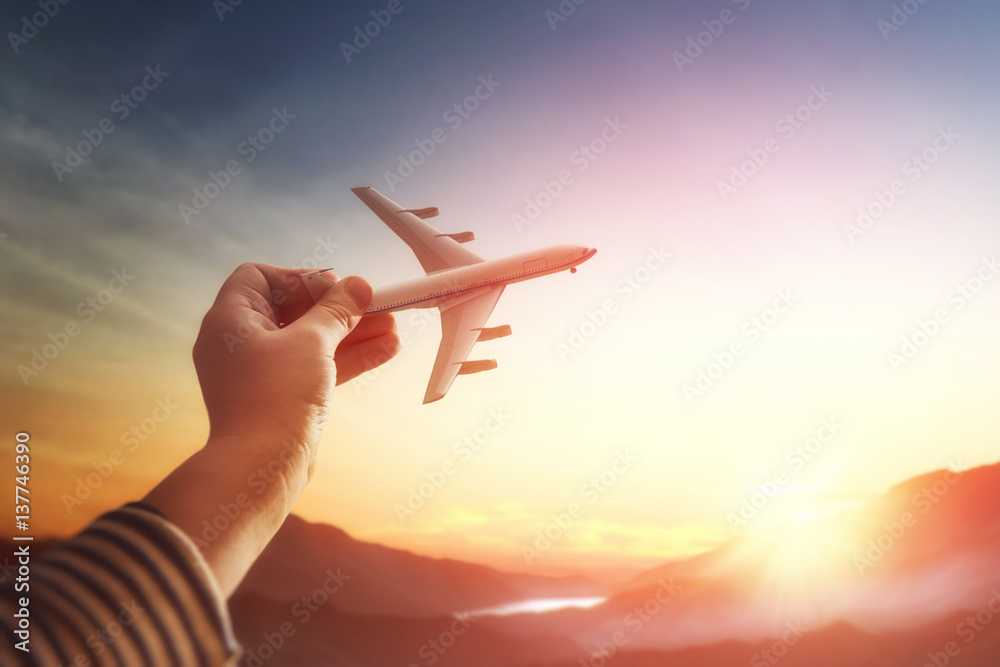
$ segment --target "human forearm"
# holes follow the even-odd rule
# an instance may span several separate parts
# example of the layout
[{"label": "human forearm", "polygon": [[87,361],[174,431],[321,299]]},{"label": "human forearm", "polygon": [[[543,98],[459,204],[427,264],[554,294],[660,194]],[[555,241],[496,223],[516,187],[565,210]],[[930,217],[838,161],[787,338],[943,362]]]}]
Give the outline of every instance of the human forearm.
[{"label": "human forearm", "polygon": [[289,442],[279,447],[256,446],[230,437],[211,440],[176,469],[146,496],[144,501],[157,508],[194,541],[212,570],[224,595],[231,595],[257,557],[280,527],[308,482],[315,457]]}]

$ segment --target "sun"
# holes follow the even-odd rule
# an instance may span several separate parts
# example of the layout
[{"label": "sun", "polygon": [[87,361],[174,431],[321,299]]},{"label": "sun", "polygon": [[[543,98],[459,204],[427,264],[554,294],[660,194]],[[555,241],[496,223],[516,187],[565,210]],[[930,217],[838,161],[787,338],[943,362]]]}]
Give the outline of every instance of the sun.
[{"label": "sun", "polygon": [[769,508],[765,519],[749,527],[736,538],[728,551],[727,566],[740,574],[744,583],[743,589],[756,600],[767,603],[766,608],[779,616],[791,617],[797,614],[819,620],[823,617],[823,609],[829,608],[857,579],[852,561],[857,549],[857,526],[846,516],[814,494],[800,493],[786,499],[787,503]]}]

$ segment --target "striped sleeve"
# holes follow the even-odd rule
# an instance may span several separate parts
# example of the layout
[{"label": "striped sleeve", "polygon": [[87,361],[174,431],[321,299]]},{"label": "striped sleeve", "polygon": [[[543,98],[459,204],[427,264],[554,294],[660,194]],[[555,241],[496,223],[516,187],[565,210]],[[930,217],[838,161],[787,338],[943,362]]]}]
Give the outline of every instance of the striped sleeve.
[{"label": "striped sleeve", "polygon": [[0,623],[6,636],[0,643],[0,664],[21,665],[162,666],[179,665],[205,666],[234,665],[240,651],[232,630],[226,602],[202,556],[192,541],[153,507],[135,502],[98,518],[80,534],[32,560],[30,572],[30,653],[13,648],[15,602],[4,595],[0,600]]}]

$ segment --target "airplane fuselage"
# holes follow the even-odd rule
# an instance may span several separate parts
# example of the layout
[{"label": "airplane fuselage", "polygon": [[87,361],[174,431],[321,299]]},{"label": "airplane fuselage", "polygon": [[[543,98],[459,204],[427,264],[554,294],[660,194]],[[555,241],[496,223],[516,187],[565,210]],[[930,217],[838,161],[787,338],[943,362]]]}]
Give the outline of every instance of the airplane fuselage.
[{"label": "airplane fuselage", "polygon": [[597,249],[576,245],[558,245],[455,268],[435,272],[422,277],[376,289],[366,314],[416,308],[429,308],[460,303],[476,296],[498,285],[515,283],[573,268],[594,255]]}]

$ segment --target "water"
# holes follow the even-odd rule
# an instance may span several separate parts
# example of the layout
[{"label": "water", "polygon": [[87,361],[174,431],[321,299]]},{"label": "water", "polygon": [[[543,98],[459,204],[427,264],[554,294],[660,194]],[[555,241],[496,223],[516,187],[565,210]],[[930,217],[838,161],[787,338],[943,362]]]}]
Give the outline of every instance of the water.
[{"label": "water", "polygon": [[542,598],[525,600],[470,612],[471,615],[478,616],[486,615],[503,616],[524,613],[543,613],[570,608],[588,609],[604,602],[607,597],[577,597],[573,598]]}]

